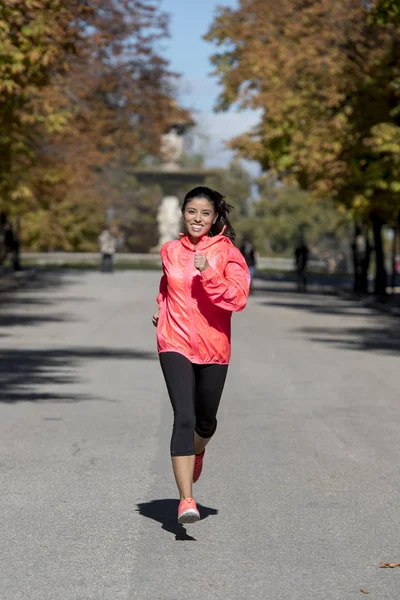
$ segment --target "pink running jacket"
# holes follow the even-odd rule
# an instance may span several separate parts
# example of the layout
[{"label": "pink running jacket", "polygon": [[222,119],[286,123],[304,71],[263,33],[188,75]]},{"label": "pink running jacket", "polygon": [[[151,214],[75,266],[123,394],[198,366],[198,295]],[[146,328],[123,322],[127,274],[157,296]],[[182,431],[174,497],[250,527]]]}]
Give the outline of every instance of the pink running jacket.
[{"label": "pink running jacket", "polygon": [[[157,302],[160,309],[160,314],[157,329],[157,344],[159,352],[175,351],[187,357],[192,363],[203,364],[229,364],[231,349],[231,317],[233,311],[242,311],[245,307],[248,299],[250,280],[249,270],[240,252],[223,233],[212,237],[205,236],[194,246],[186,235],[179,240],[168,242],[160,250],[164,274],[161,279]],[[195,252],[206,255],[209,265],[205,271],[199,272],[194,266],[194,258]]]}]

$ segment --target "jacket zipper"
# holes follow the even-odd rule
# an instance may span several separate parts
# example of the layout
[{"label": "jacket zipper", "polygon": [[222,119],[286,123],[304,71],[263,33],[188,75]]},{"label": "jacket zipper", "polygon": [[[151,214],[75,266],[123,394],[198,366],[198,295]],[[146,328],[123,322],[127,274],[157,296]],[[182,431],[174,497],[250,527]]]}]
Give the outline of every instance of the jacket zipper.
[{"label": "jacket zipper", "polygon": [[197,341],[197,337],[195,324],[193,311],[192,306],[192,299],[189,287],[189,276],[191,272],[193,267],[192,262],[192,258],[193,254],[191,254],[186,268],[184,278],[185,278],[184,282],[186,294],[190,325],[190,332],[192,345],[195,355],[195,359],[199,359],[199,353]]}]

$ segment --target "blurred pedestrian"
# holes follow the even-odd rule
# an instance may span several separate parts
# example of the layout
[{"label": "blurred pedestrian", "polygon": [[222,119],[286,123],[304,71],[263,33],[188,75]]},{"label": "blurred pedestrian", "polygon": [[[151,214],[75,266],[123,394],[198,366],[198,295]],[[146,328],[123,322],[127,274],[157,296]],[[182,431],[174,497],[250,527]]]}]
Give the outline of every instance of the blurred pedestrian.
[{"label": "blurred pedestrian", "polygon": [[256,257],[256,252],[254,247],[248,236],[245,236],[240,247],[240,251],[244,258],[248,267],[250,274],[251,281],[250,284],[250,293],[254,292],[253,291],[253,281],[257,262]]},{"label": "blurred pedestrian", "polygon": [[14,271],[18,271],[21,269],[20,262],[20,247],[19,236],[14,230],[5,212],[0,212],[0,264],[6,260],[8,256],[11,256],[11,261]]},{"label": "blurred pedestrian", "polygon": [[114,255],[116,251],[116,239],[112,232],[110,231],[110,227],[107,225],[98,238],[99,243],[100,247],[101,257],[101,265],[100,270],[103,272],[113,272],[113,261]]},{"label": "blurred pedestrian", "polygon": [[232,312],[244,310],[248,298],[250,278],[246,263],[240,252],[232,243],[235,233],[227,217],[231,208],[220,193],[204,186],[189,191],[184,200],[182,210],[185,232],[180,239],[168,242],[162,246],[161,251],[163,270],[157,302],[159,307],[152,320],[157,329],[157,342],[160,361],[174,413],[174,421],[171,442],[172,465],[180,497],[178,512],[178,523],[196,522],[200,517],[196,504],[192,496],[192,484],[200,477],[206,445],[214,434],[217,426],[216,417],[227,373],[231,350],[230,331]]},{"label": "blurred pedestrian", "polygon": [[307,267],[309,252],[309,250],[304,240],[305,239],[301,237],[295,249],[295,263],[296,277],[297,287],[298,291],[305,292],[307,291]]},{"label": "blurred pedestrian", "polygon": [[335,271],[338,273],[344,274],[348,272],[346,256],[343,252],[339,252],[339,253],[336,258],[336,262]]}]

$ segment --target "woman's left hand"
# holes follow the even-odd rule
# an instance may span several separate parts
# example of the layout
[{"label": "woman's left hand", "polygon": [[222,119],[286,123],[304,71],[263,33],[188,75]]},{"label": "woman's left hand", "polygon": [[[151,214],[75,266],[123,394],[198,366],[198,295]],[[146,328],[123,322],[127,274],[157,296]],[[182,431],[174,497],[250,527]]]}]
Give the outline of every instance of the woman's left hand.
[{"label": "woman's left hand", "polygon": [[160,313],[160,309],[158,309],[154,314],[152,318],[152,322],[155,327],[157,327],[159,319]]},{"label": "woman's left hand", "polygon": [[194,264],[195,268],[202,272],[206,270],[208,268],[209,264],[205,255],[196,253],[194,259]]}]

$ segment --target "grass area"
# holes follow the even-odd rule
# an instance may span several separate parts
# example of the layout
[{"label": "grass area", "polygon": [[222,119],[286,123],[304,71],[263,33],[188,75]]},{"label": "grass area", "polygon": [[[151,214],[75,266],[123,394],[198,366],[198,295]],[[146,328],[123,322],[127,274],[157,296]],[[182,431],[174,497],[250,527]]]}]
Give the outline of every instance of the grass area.
[{"label": "grass area", "polygon": [[[26,260],[22,266],[33,268],[34,267],[40,270],[63,270],[65,269],[99,271],[99,263],[92,263],[84,261],[80,262],[66,261],[62,263],[58,262],[54,263],[37,264],[39,262]],[[122,261],[114,263],[114,271],[125,270],[161,270],[161,266],[155,263],[143,262]]]},{"label": "grass area", "polygon": [[[78,270],[87,270],[94,271],[99,270],[99,262],[79,261],[69,261],[39,264],[37,261],[30,261],[29,259],[24,261],[23,266],[27,268],[36,268],[40,270],[63,270],[67,269]],[[118,271],[127,270],[138,270],[161,271],[161,266],[157,262],[139,261],[118,261],[114,263],[114,270]],[[282,278],[295,279],[295,271],[270,268],[263,269],[257,269],[256,276],[261,277]],[[314,276],[323,278],[333,282],[337,280],[351,279],[351,275],[347,274],[327,273],[317,269],[308,271],[309,278]]]},{"label": "grass area", "polygon": [[[69,260],[49,262],[42,262],[36,259],[29,259],[27,256],[23,261],[22,268],[29,269],[35,268],[40,271],[59,270],[64,270],[97,271],[100,267],[100,260]],[[161,271],[161,265],[157,262],[158,257],[154,256],[154,262],[150,261],[116,259],[114,262],[114,271],[132,270]],[[351,280],[351,274],[327,273],[317,268],[310,268],[308,271],[308,277],[312,279],[314,278],[323,279],[333,284],[345,280]],[[278,269],[269,267],[256,270],[256,277],[263,278],[263,277],[293,280],[295,279],[295,274],[293,270]],[[3,271],[12,271],[11,267],[3,267]]]}]

